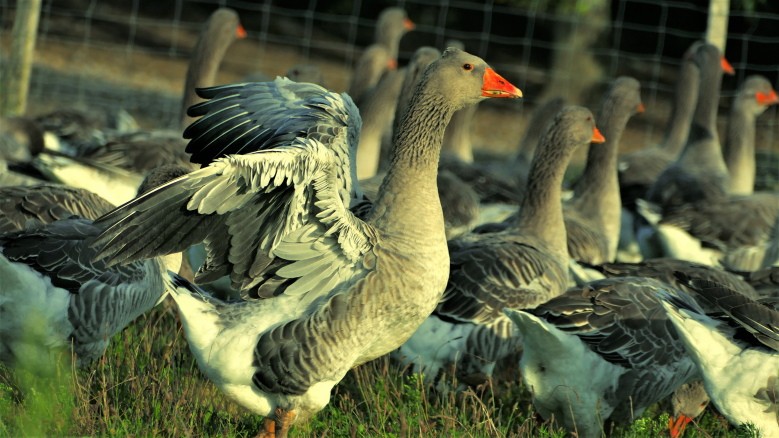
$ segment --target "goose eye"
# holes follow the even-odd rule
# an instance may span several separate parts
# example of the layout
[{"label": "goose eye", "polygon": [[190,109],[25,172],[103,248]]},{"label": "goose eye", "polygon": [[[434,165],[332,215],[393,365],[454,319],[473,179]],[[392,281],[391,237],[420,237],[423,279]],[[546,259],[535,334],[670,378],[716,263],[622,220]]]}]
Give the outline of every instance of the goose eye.
[{"label": "goose eye", "polygon": [[463,69],[467,71],[469,71],[473,69],[473,65],[469,63],[465,63],[463,66]]}]

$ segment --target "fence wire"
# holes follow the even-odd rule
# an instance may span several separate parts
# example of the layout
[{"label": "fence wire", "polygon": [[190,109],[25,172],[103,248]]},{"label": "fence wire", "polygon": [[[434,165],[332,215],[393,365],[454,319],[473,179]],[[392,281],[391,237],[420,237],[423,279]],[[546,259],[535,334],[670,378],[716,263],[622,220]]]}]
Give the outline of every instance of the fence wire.
[{"label": "fence wire", "polygon": [[[233,44],[223,64],[220,80],[233,82],[258,71],[270,78],[280,74],[296,63],[311,63],[329,66],[325,74],[329,87],[342,92],[348,83],[351,67],[365,46],[370,45],[379,12],[386,6],[403,6],[418,27],[401,40],[400,63],[406,61],[420,44],[442,48],[450,38],[463,41],[467,50],[488,60],[499,71],[525,91],[524,105],[532,106],[541,96],[552,75],[576,81],[583,73],[577,64],[557,72],[550,71],[552,55],[556,49],[555,34],[560,28],[582,25],[573,15],[558,14],[549,9],[549,0],[470,0],[328,1],[324,0],[256,1],[195,0],[103,2],[96,0],[44,0],[40,23],[36,57],[30,92],[30,112],[38,112],[62,105],[74,105],[102,109],[122,107],[149,125],[173,126],[177,119],[185,66],[200,27],[211,11],[223,5],[237,10],[249,38]],[[633,75],[642,82],[642,97],[648,109],[644,121],[637,124],[647,142],[660,138],[682,53],[692,42],[705,36],[708,2],[639,0],[612,0],[608,14],[608,28],[591,48],[602,71],[595,85],[604,86],[617,75]],[[779,46],[779,14],[767,12],[756,14],[734,8],[730,13],[726,55],[736,69],[736,76],[724,78],[721,111],[723,117],[738,85],[750,74],[763,74],[776,85],[779,71],[775,55]],[[774,107],[758,119],[758,148],[779,151],[779,115]],[[16,2],[0,0],[0,47],[7,48]]]}]

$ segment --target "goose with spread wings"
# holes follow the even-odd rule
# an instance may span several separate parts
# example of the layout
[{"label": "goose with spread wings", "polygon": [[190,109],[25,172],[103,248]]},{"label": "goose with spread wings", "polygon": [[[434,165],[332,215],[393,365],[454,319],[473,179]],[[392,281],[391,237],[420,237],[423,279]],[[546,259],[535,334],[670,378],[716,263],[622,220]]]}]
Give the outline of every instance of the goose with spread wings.
[{"label": "goose with spread wings", "polygon": [[482,59],[452,48],[426,69],[395,136],[392,164],[374,203],[360,219],[350,209],[360,193],[355,184],[354,154],[360,118],[350,98],[311,84],[298,84],[282,79],[269,83],[242,84],[200,90],[207,100],[189,111],[202,117],[185,131],[194,161],[210,164],[130,202],[98,220],[108,228],[98,241],[101,256],[112,264],[177,251],[198,241],[204,241],[209,258],[197,274],[198,281],[227,274],[249,300],[237,303],[221,302],[180,281],[175,297],[190,345],[203,372],[233,400],[266,418],[265,435],[286,434],[291,424],[308,418],[327,404],[331,389],[354,366],[390,352],[406,340],[438,304],[448,279],[449,265],[442,212],[435,183],[443,132],[453,112],[488,97],[521,97],[521,91],[499,76]]}]

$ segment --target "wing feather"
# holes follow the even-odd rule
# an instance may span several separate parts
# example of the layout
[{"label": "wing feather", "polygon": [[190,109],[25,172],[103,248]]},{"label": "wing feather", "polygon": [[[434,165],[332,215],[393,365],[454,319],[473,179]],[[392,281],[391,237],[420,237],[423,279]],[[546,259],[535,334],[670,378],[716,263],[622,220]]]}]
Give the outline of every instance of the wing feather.
[{"label": "wing feather", "polygon": [[204,164],[203,168],[168,183],[130,202],[98,220],[107,229],[94,243],[100,250],[98,256],[113,264],[179,251],[197,242],[205,242],[207,258],[195,277],[199,282],[228,272],[234,285],[248,298],[276,294],[271,285],[283,286],[283,293],[309,295],[314,299],[360,271],[362,256],[373,246],[370,242],[371,229],[348,209],[356,194],[352,184],[354,172],[352,158],[359,133],[359,114],[350,99],[312,84],[298,84],[282,78],[273,82],[229,85],[199,91],[212,99],[190,107],[190,114],[203,116],[185,130],[192,161]]},{"label": "wing feather", "polygon": [[501,233],[480,235],[469,242],[458,242],[450,243],[450,257],[451,263],[450,278],[442,300],[435,311],[436,315],[447,320],[478,323],[485,323],[501,317],[503,307],[520,308],[532,307],[561,292],[564,288],[567,281],[567,271],[559,263],[529,242],[506,239]]}]

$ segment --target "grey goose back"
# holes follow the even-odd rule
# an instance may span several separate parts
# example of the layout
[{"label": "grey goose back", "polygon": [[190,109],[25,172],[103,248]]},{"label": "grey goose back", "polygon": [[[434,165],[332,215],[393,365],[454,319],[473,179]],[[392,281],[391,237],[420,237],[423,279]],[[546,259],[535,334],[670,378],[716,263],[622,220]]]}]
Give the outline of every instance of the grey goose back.
[{"label": "grey goose back", "polygon": [[359,132],[359,117],[350,97],[329,92],[319,86],[280,79],[270,83],[239,84],[200,90],[207,101],[190,109],[190,114],[203,116],[185,131],[193,157],[209,165],[123,205],[98,221],[108,229],[98,240],[101,258],[113,264],[176,251],[202,240],[210,257],[197,274],[198,280],[228,273],[245,296],[264,298],[237,303],[223,303],[181,286],[175,295],[189,344],[205,374],[236,402],[266,418],[266,426],[284,435],[292,422],[306,420],[327,405],[331,389],[354,366],[388,353],[409,337],[439,303],[450,268],[441,209],[436,188],[437,166],[444,130],[453,111],[489,97],[520,97],[520,91],[492,70],[482,59],[458,50],[450,50],[426,69],[394,139],[394,152],[389,169],[371,209],[360,219],[348,209],[356,198],[354,153]]},{"label": "grey goose back", "polygon": [[164,297],[167,274],[166,268],[178,271],[181,257],[171,256],[165,260],[157,258],[108,267],[105,262],[92,260],[97,251],[90,246],[103,229],[87,219],[65,219],[35,228],[0,235],[0,360],[14,366],[36,371],[43,371],[52,364],[58,352],[66,351],[72,346],[79,366],[85,366],[103,354],[111,338],[137,317],[149,310]]},{"label": "grey goose back", "polygon": [[759,431],[761,436],[779,436],[779,421],[776,415],[778,405],[776,397],[779,362],[779,313],[773,308],[750,299],[739,292],[714,282],[689,277],[681,274],[680,279],[696,292],[694,298],[700,305],[693,305],[670,298],[665,301],[666,310],[682,341],[684,347],[695,363],[703,379],[705,387],[714,404],[733,426],[751,422]]},{"label": "grey goose back", "polygon": [[[187,276],[188,263],[178,254],[109,267],[103,262],[92,260],[96,253],[91,243],[103,230],[91,221],[116,207],[87,190],[52,184],[42,185],[0,188],[0,288],[0,360],[27,368],[46,365],[46,357],[72,346],[80,365],[86,365],[103,354],[111,337],[129,324],[132,320],[149,310],[164,297],[168,275],[165,270],[179,271]],[[160,184],[185,173],[189,169],[168,165],[150,172],[139,187],[139,193],[143,193]]]},{"label": "grey goose back", "polygon": [[759,299],[758,291],[745,280],[744,276],[707,265],[680,259],[666,258],[656,258],[634,263],[619,262],[603,264],[589,267],[600,272],[606,277],[637,277],[650,278],[667,283],[678,289],[692,293],[694,291],[687,289],[687,283],[678,280],[678,273],[682,273],[688,276],[714,282],[735,290],[753,299]]},{"label": "grey goose back", "polygon": [[0,187],[0,233],[18,231],[35,226],[73,217],[78,217],[93,220],[113,209],[114,205],[88,190],[50,183],[44,183],[31,186],[16,186]]},{"label": "grey goose back", "polygon": [[547,130],[534,158],[529,180],[529,190],[521,206],[517,223],[501,232],[482,234],[468,234],[449,241],[450,273],[444,296],[433,313],[396,354],[402,361],[412,364],[415,371],[421,371],[427,379],[438,379],[453,366],[461,384],[481,384],[491,376],[497,361],[521,351],[522,341],[508,319],[502,312],[503,307],[523,308],[535,306],[563,292],[568,285],[566,235],[560,201],[564,171],[575,150],[602,136],[597,129],[591,112],[583,107],[571,106],[561,110]]},{"label": "grey goose back", "polygon": [[698,377],[696,368],[679,341],[679,337],[666,317],[660,295],[674,296],[681,301],[693,301],[686,293],[656,280],[637,277],[622,277],[595,281],[582,287],[577,287],[532,309],[521,310],[509,308],[505,310],[523,337],[525,346],[519,364],[523,381],[529,387],[536,410],[546,419],[553,417],[580,437],[601,437],[604,432],[604,421],[627,423],[639,416],[650,405],[670,395],[681,385]]}]

